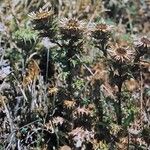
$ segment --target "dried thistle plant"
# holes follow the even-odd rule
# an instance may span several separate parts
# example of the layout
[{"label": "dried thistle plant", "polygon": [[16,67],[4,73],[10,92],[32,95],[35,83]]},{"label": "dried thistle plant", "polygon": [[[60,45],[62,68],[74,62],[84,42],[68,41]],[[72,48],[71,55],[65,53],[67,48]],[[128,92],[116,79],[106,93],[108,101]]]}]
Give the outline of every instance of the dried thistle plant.
[{"label": "dried thistle plant", "polygon": [[45,10],[44,11],[41,7],[38,12],[32,12],[28,15],[32,20],[34,27],[34,29],[38,30],[42,30],[48,27],[48,24],[53,15],[53,11],[51,9],[49,12],[48,8]]},{"label": "dried thistle plant", "polygon": [[56,25],[56,20],[54,16],[54,11],[52,10],[40,8],[39,11],[35,12],[31,12],[28,16],[31,18],[33,26],[34,29],[39,31],[39,35],[42,37],[49,37],[51,41],[56,42],[55,37],[56,39],[56,34],[57,30]]},{"label": "dried thistle plant", "polygon": [[146,54],[149,54],[150,48],[150,39],[147,37],[139,37],[141,38],[136,38],[134,42],[134,43],[136,50],[136,56],[134,61],[137,62],[141,59],[140,58]]},{"label": "dried thistle plant", "polygon": [[38,76],[40,72],[40,69],[36,61],[32,59],[31,59],[28,64],[27,68],[27,72],[25,76],[23,78],[22,85],[25,87],[30,84],[36,81]]},{"label": "dried thistle plant", "polygon": [[87,142],[92,142],[92,140],[94,136],[94,135],[93,131],[88,131],[86,128],[85,131],[82,127],[78,127],[74,129],[69,133],[70,137],[72,137],[74,142],[74,144],[76,148],[79,148],[83,147],[84,143]]},{"label": "dried thistle plant", "polygon": [[101,51],[102,51],[104,56],[107,57],[107,44],[112,32],[112,26],[107,24],[106,24],[104,20],[101,20],[103,21],[99,23],[95,23],[91,28],[91,35],[93,38],[93,39],[95,46],[96,47]]},{"label": "dried thistle plant", "polygon": [[[51,149],[69,150],[74,149],[96,150],[105,149],[149,149],[149,81],[150,83],[149,74],[150,69],[149,58],[149,49],[150,41],[149,37],[141,36],[133,45],[132,40],[129,36],[140,34],[148,34],[148,11],[143,13],[143,9],[148,10],[148,0],[143,2],[124,0],[118,2],[117,0],[71,0],[51,0],[51,9],[46,9],[50,4],[49,0],[44,0],[45,6],[43,7],[43,1],[33,0],[35,1],[11,1],[5,0],[0,2],[0,11],[1,15],[0,20],[0,117],[1,130],[0,139],[0,149]],[[108,24],[103,20],[99,21],[101,17],[106,18],[108,22],[115,22],[119,30],[114,31],[112,26]],[[140,119],[135,117],[140,105],[143,107],[144,114]],[[80,20],[84,18],[89,22],[87,26]],[[33,10],[39,10],[29,13],[29,21],[26,17],[27,13]],[[122,43],[122,36],[128,42]],[[87,29],[91,23],[92,25],[88,33]],[[96,58],[93,57],[98,48]],[[143,126],[139,129],[141,121]],[[85,36],[90,32],[88,38]],[[64,19],[62,16],[69,17]],[[127,126],[131,123],[131,127]]]},{"label": "dried thistle plant", "polygon": [[85,23],[82,21],[77,20],[79,19],[73,18],[68,18],[70,19],[66,18],[64,18],[60,20],[60,27],[59,25],[60,29],[60,33],[62,34],[62,38],[65,40],[70,39],[77,41],[75,40],[78,39],[82,38],[85,28],[84,25],[85,27]]},{"label": "dried thistle plant", "polygon": [[122,87],[124,82],[129,78],[130,78],[130,74],[135,55],[135,53],[131,46],[129,44],[129,46],[123,42],[124,43],[115,43],[114,45],[110,46],[110,50],[109,48],[108,52],[110,56],[110,64],[109,64],[111,69],[110,72],[110,79],[112,83],[116,85],[118,89],[117,96],[118,101],[117,104],[118,105],[117,118],[118,124],[121,125],[122,123],[122,106],[121,102],[122,96]]},{"label": "dried thistle plant", "polygon": [[51,96],[53,94],[57,94],[58,92],[58,88],[56,87],[50,87],[48,88],[48,92]]},{"label": "dried thistle plant", "polygon": [[77,66],[74,66],[73,62],[78,62],[76,57],[75,56],[76,54],[80,54],[82,49],[83,41],[83,35],[85,30],[84,23],[75,18],[65,18],[60,20],[60,25],[59,25],[61,41],[62,41],[62,50],[65,51],[65,63],[64,65],[68,75],[67,76],[66,80],[67,84],[68,92],[71,94],[69,94],[72,98],[74,91],[73,86],[73,82],[74,78],[75,68]]},{"label": "dried thistle plant", "polygon": [[32,19],[40,22],[41,21],[46,20],[53,14],[51,10],[50,12],[47,7],[46,11],[45,9],[44,11],[41,7],[38,12],[34,13],[36,12],[31,12],[28,16],[32,18]]},{"label": "dried thistle plant", "polygon": [[118,64],[131,62],[133,59],[134,52],[131,50],[129,46],[123,46],[116,43],[114,47],[113,45],[109,51],[108,51],[112,59],[113,60],[117,62],[115,63],[119,63]]},{"label": "dried thistle plant", "polygon": [[68,109],[73,109],[75,107],[76,103],[74,100],[64,100],[63,105],[65,107]]}]

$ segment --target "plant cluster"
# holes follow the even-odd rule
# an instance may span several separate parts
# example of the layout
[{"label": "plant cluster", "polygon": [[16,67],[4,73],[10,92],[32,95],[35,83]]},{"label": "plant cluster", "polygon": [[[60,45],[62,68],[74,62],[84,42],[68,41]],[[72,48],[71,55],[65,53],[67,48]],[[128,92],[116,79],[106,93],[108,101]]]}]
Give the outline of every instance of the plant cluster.
[{"label": "plant cluster", "polygon": [[[47,0],[45,4],[41,1],[21,1],[10,3],[5,0],[0,7],[1,18],[0,19],[0,125],[0,149],[13,150],[17,149],[22,150],[34,149],[49,150],[109,150],[146,149],[150,148],[150,103],[149,99],[150,93],[149,80],[150,65],[149,61],[150,47],[150,40],[149,35],[145,36],[141,35],[147,31],[146,24],[143,31],[138,25],[140,18],[145,20],[149,17],[136,16],[139,12],[138,7],[142,6],[141,10],[145,11],[148,9],[138,2],[128,0],[118,1],[113,0],[99,1],[84,0],[79,2],[75,0],[68,6],[69,1],[62,1],[56,2],[51,0],[51,3]],[[145,0],[145,6],[150,5]],[[27,13],[21,13],[21,8]],[[4,11],[8,6],[9,12]]]}]

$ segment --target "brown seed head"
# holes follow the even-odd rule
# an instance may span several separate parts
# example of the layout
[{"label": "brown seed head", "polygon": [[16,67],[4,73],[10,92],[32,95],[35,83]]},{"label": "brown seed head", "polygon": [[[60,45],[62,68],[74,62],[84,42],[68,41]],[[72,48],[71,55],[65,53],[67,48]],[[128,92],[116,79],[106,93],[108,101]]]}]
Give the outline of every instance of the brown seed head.
[{"label": "brown seed head", "polygon": [[73,107],[76,105],[75,101],[71,100],[64,100],[64,104],[63,102],[64,107],[68,108],[69,109],[75,108]]},{"label": "brown seed head", "polygon": [[116,44],[116,45],[111,47],[111,50],[108,50],[108,51],[110,55],[115,61],[123,63],[124,62],[128,62],[132,61],[133,52],[130,50],[128,46],[123,46]]},{"label": "brown seed head", "polygon": [[40,8],[38,12],[34,13],[36,12],[31,12],[28,16],[32,18],[34,20],[41,21],[47,19],[51,16],[53,15],[53,11],[49,11],[48,9],[44,10],[41,8]]},{"label": "brown seed head", "polygon": [[74,37],[81,38],[83,34],[84,30],[84,25],[83,21],[79,21],[78,19],[73,18],[69,19],[65,18],[60,20],[60,24],[59,28],[60,26],[60,31],[62,35],[68,38]]},{"label": "brown seed head", "polygon": [[104,39],[108,40],[110,36],[110,34],[112,30],[112,26],[108,25],[104,22],[102,23],[100,23],[94,24],[91,30],[92,37],[98,40],[99,39]]}]

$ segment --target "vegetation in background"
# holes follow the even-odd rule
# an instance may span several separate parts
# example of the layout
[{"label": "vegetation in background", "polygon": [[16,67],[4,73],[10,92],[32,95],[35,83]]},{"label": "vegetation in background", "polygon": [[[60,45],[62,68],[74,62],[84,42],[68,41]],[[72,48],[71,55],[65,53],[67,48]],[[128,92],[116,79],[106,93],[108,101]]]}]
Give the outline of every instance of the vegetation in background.
[{"label": "vegetation in background", "polygon": [[0,126],[0,150],[36,150],[122,150],[146,150],[150,148],[150,64],[150,35],[149,12],[150,4],[148,0],[135,1],[133,0],[74,0],[70,1],[54,0],[34,0],[30,1],[26,0],[0,1]]}]

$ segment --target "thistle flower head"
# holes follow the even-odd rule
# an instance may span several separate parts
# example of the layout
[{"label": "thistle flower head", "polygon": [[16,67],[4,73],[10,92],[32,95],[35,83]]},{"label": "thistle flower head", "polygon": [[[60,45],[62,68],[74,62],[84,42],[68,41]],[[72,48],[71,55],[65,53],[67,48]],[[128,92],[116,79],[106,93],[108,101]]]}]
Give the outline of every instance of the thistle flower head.
[{"label": "thistle flower head", "polygon": [[142,126],[140,122],[138,121],[140,120],[136,121],[138,120],[134,121],[131,125],[130,123],[130,127],[128,128],[128,132],[133,135],[136,136],[140,134],[142,130]]},{"label": "thistle flower head", "polygon": [[62,125],[64,122],[64,118],[63,118],[59,116],[55,117],[54,117],[52,121],[54,123],[52,124],[58,125]]},{"label": "thistle flower head", "polygon": [[141,37],[141,41],[145,47],[150,47],[150,40],[147,38],[143,37],[142,39]]},{"label": "thistle flower head", "polygon": [[105,81],[107,80],[107,72],[105,67],[104,64],[100,63],[98,63],[94,65],[92,70],[94,73],[94,75],[92,77],[92,82],[93,84],[96,80]]},{"label": "thistle flower head", "polygon": [[64,107],[68,108],[66,109],[70,109],[74,108],[75,104],[76,105],[75,101],[71,100],[64,100],[64,104],[63,102]]},{"label": "thistle flower head", "polygon": [[79,30],[83,29],[84,25],[83,27],[84,23],[83,22],[78,20],[79,19],[74,18],[70,18],[70,19],[65,18],[61,20],[60,23],[60,25],[61,23],[60,28],[69,29],[67,30],[71,29],[69,30],[73,29],[75,30]]},{"label": "thistle flower head", "polygon": [[76,117],[81,116],[92,116],[92,111],[87,108],[83,107],[78,107],[74,112],[74,116],[78,116]]},{"label": "thistle flower head", "polygon": [[135,79],[131,78],[130,80],[125,81],[125,85],[128,91],[132,91],[131,92],[136,90],[137,88],[138,90],[138,83]]},{"label": "thistle flower head", "polygon": [[40,8],[38,12],[32,12],[28,15],[32,20],[33,25],[34,29],[39,30],[48,30],[50,26],[51,27],[53,23],[52,19],[53,13],[53,11],[51,10],[49,11],[48,9],[44,10],[41,8]]},{"label": "thistle flower head", "polygon": [[85,143],[86,141],[89,142],[94,138],[94,134],[93,131],[89,131],[86,129],[85,131],[82,127],[78,127],[74,129],[68,134],[72,137],[73,137],[73,141],[75,142],[75,146],[77,147],[81,147],[84,141]]},{"label": "thistle flower head", "polygon": [[107,24],[103,21],[104,22],[98,23],[93,24],[93,26],[91,30],[92,36],[93,38],[97,40],[104,39],[108,40],[108,39],[110,36],[110,34],[112,30],[112,26],[111,26]]},{"label": "thistle flower head", "polygon": [[44,10],[41,8],[40,8],[38,12],[34,13],[36,12],[31,12],[28,16],[34,20],[39,21],[41,21],[49,18],[49,17],[53,15],[53,13],[50,9],[50,12],[48,9]]},{"label": "thistle flower head", "polygon": [[120,63],[130,62],[132,59],[133,53],[129,48],[128,46],[123,46],[116,44],[116,45],[111,47],[111,50],[109,50],[110,56],[116,61]]},{"label": "thistle flower head", "polygon": [[60,24],[59,28],[60,26],[60,31],[63,36],[63,37],[74,38],[72,37],[80,38],[82,37],[84,30],[84,25],[83,21],[79,21],[78,19],[74,18],[68,18],[70,19],[65,18],[60,20]]},{"label": "thistle flower head", "polygon": [[143,37],[135,39],[134,43],[137,51],[137,57],[139,57],[143,56],[143,55],[148,53],[150,49],[150,38],[149,40],[146,36],[144,37]]},{"label": "thistle flower head", "polygon": [[55,94],[58,92],[58,88],[56,87],[49,87],[48,90],[48,92],[50,95]]},{"label": "thistle flower head", "polygon": [[135,46],[139,47],[143,46],[141,47],[147,48],[145,47],[150,48],[150,39],[149,39],[146,37],[142,37],[137,39],[136,39],[134,43],[135,45]]}]

